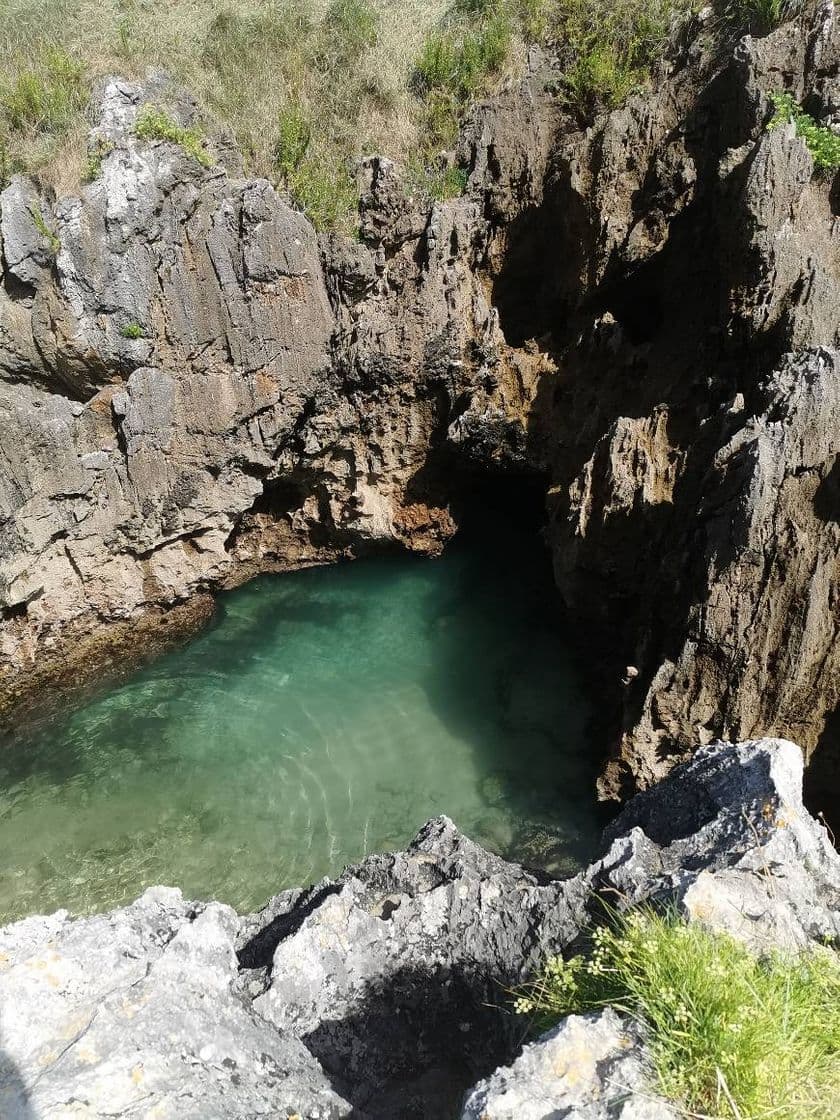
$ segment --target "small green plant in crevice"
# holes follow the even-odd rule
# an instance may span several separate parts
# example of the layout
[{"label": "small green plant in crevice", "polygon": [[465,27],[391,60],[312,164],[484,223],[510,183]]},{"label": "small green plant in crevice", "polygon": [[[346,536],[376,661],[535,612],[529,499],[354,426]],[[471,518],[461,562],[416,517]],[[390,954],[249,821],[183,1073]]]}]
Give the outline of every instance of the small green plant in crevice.
[{"label": "small green plant in crevice", "polygon": [[122,337],[129,340],[136,340],[144,337],[144,331],[141,325],[135,321],[131,321],[123,326],[120,331]]},{"label": "small green plant in crevice", "polygon": [[282,108],[278,116],[277,140],[275,147],[275,167],[281,182],[293,201],[309,218],[318,230],[346,227],[349,233],[352,215],[358,203],[357,192],[345,158],[338,152],[328,154],[319,149],[313,152],[313,127],[300,102],[294,100]]},{"label": "small green plant in crevice", "polygon": [[186,153],[205,168],[211,167],[213,162],[207,147],[207,139],[202,129],[198,126],[183,127],[162,109],[153,105],[145,105],[138,115],[134,130],[135,136],[139,139],[145,141],[159,140],[166,141],[179,145]]},{"label": "small green plant in crevice", "polygon": [[336,163],[318,156],[304,159],[285,181],[291,197],[319,231],[341,228],[351,233],[355,227],[354,217],[358,204],[358,193],[347,163],[340,160]]},{"label": "small green plant in crevice", "polygon": [[465,193],[469,177],[467,169],[455,164],[437,165],[430,163],[416,162],[409,167],[409,181],[414,188],[431,200],[438,201],[461,197]]},{"label": "small green plant in crevice", "polygon": [[818,949],[795,956],[774,952],[759,958],[730,936],[682,921],[676,914],[637,910],[594,929],[590,950],[567,961],[559,957],[549,960],[536,978],[523,989],[514,1006],[519,1013],[533,1016],[533,1026],[543,1029],[568,1014],[596,1010],[609,1005],[644,1024],[661,1092],[687,1114],[717,1120],[835,1120],[840,1113],[840,959],[832,949]]},{"label": "small green plant in crevice", "polygon": [[769,130],[791,122],[795,127],[797,135],[803,139],[812,157],[815,169],[822,171],[832,171],[840,167],[840,136],[828,127],[819,125],[817,121],[802,109],[791,94],[786,92],[775,92],[770,95],[774,108],[774,113],[767,126]]},{"label": "small green plant in crevice", "polygon": [[89,149],[82,174],[82,182],[89,183],[98,178],[101,173],[102,161],[114,148],[113,142],[98,137]]},{"label": "small green plant in crevice", "polygon": [[730,0],[724,7],[724,20],[734,30],[741,34],[748,32],[758,35],[766,35],[786,20],[793,17],[802,5],[798,0]]},{"label": "small green plant in crevice", "polygon": [[28,207],[29,212],[36,230],[43,240],[46,242],[50,252],[55,255],[59,252],[61,245],[60,239],[53,229],[50,228],[42,213],[38,207],[33,204]]},{"label": "small green plant in crevice", "polygon": [[468,173],[465,168],[455,165],[450,165],[432,173],[428,180],[428,190],[432,198],[439,201],[462,196],[465,192],[468,180]]}]

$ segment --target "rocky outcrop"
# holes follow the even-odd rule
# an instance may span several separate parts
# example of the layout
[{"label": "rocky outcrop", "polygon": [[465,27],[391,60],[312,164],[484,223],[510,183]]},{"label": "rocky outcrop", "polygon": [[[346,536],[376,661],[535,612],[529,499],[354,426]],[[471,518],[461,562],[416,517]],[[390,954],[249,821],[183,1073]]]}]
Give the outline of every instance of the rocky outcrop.
[{"label": "rocky outcrop", "polygon": [[336,1094],[307,1048],[294,1037],[267,1030],[263,1021],[236,992],[235,935],[240,921],[231,909],[214,903],[197,907],[184,901],[179,891],[153,887],[131,906],[108,915],[74,922],[63,911],[48,918],[28,918],[0,934],[0,983],[3,987],[0,1044],[0,1108],[4,1117],[25,1119],[110,1115],[178,1117],[228,1117],[285,1116],[296,1111],[307,1117],[347,1117],[350,1107]]},{"label": "rocky outcrop", "polygon": [[[359,170],[362,220],[360,241],[322,237],[264,181],[244,181],[220,164],[207,169],[173,142],[138,142],[133,125],[145,102],[172,101],[173,93],[159,77],[143,85],[109,80],[98,95],[99,120],[90,137],[101,170],[78,198],[50,200],[20,176],[0,195],[0,418],[3,434],[0,480],[0,708],[7,709],[61,676],[95,675],[121,645],[136,647],[124,625],[139,621],[151,634],[150,648],[206,618],[205,592],[238,583],[256,573],[322,563],[397,542],[419,552],[437,552],[455,529],[435,454],[457,401],[500,333],[475,267],[487,234],[479,195],[426,209],[406,195],[398,170],[385,159],[370,159]],[[516,98],[517,129],[500,107],[475,148],[487,153],[503,132],[520,177],[545,147],[545,108]],[[187,95],[176,95],[173,111],[186,125],[195,113]],[[493,190],[510,204],[510,188],[498,181]]]},{"label": "rocky outcrop", "polygon": [[755,945],[800,947],[840,935],[840,860],[823,828],[802,808],[802,753],[789,741],[764,741],[704,748],[663,784],[633,800],[609,829],[604,857],[573,879],[549,883],[480,849],[443,817],[428,823],[405,853],[372,856],[334,880],[278,895],[261,913],[242,917],[218,903],[186,903],[177,891],[154,887],[131,907],[93,918],[29,918],[0,930],[0,1101],[8,1117],[102,1116],[278,1116],[387,1118],[453,1115],[467,1086],[484,1077],[467,1098],[465,1116],[600,1116],[661,1120],[670,1114],[647,1085],[644,1040],[616,1015],[570,1020],[502,1070],[522,1044],[521,1026],[508,1010],[509,991],[549,955],[572,943],[599,909],[598,895],[628,907],[643,901],[674,901],[690,919],[725,928]]},{"label": "rocky outcrop", "polygon": [[523,1047],[522,1053],[510,1066],[498,1070],[471,1090],[464,1105],[462,1120],[544,1120],[556,1116],[568,1120],[676,1120],[678,1113],[652,1091],[653,1077],[642,1033],[637,1025],[608,1008],[601,1012],[569,1017],[539,1039]]},{"label": "rocky outcrop", "polygon": [[[823,4],[761,40],[745,38],[699,91],[685,70],[617,112],[585,135],[564,140],[553,184],[556,208],[574,215],[563,260],[582,242],[573,277],[562,275],[568,318],[551,341],[557,355],[559,399],[543,446],[551,464],[550,529],[559,586],[568,604],[589,621],[599,619],[616,655],[610,670],[618,698],[603,793],[612,797],[656,781],[699,742],[776,733],[795,737],[808,752],[837,753],[832,718],[838,703],[838,505],[836,488],[839,295],[836,189],[830,176],[816,174],[808,151],[789,126],[767,131],[768,92],[786,86],[819,117],[834,113],[840,31],[832,5]],[[821,809],[831,809],[831,794],[814,784]]]}]

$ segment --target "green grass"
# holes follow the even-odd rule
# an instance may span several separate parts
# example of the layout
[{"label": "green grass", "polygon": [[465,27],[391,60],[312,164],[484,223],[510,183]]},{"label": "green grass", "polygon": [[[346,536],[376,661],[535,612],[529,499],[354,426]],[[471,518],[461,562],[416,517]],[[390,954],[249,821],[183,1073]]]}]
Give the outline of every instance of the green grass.
[{"label": "green grass", "polygon": [[58,47],[46,45],[36,56],[31,65],[4,79],[0,85],[0,103],[5,121],[10,129],[26,133],[58,133],[66,127],[76,110],[86,103],[86,93],[83,80],[84,68],[80,62]]},{"label": "green grass", "polygon": [[504,6],[465,11],[456,4],[443,26],[432,31],[424,43],[416,64],[415,87],[425,108],[426,144],[429,150],[454,145],[460,120],[469,104],[492,87],[493,80],[501,74],[510,56],[514,29],[513,23]]},{"label": "green grass", "polygon": [[353,229],[355,204],[353,161],[373,151],[426,166],[424,189],[447,197],[457,192],[454,178],[439,171],[452,163],[439,155],[454,148],[459,127],[472,104],[522,72],[527,44],[541,42],[560,59],[560,83],[571,107],[585,118],[620,103],[629,92],[644,85],[651,66],[693,0],[240,0],[167,0],[0,0],[0,186],[18,169],[34,173],[61,194],[97,177],[102,154],[87,152],[87,106],[93,83],[107,73],[142,79],[149,67],[163,70],[194,95],[209,138],[161,116],[141,123],[138,135],[177,142],[204,165],[208,162],[213,127],[230,132],[243,152],[246,174],[267,177],[284,189],[320,226]]},{"label": "green grass", "polygon": [[587,120],[602,109],[615,108],[634,90],[642,87],[648,79],[652,66],[663,56],[670,41],[700,5],[693,0],[547,0],[546,9],[538,16],[544,25],[544,33],[558,43],[558,51],[564,64],[563,78],[570,103]]},{"label": "green grass", "polygon": [[138,139],[146,141],[160,140],[176,144],[206,169],[212,166],[213,160],[208,150],[206,137],[202,129],[196,125],[185,128],[178,124],[165,110],[153,105],[145,105],[138,115],[134,131]]},{"label": "green grass", "polygon": [[725,7],[724,12],[726,21],[739,33],[749,32],[758,35],[765,35],[793,16],[801,7],[801,0],[729,0]]},{"label": "green grass", "polygon": [[102,161],[114,148],[113,143],[99,137],[88,149],[87,157],[82,172],[82,182],[86,183],[91,182],[98,178],[102,169]]},{"label": "green grass", "polygon": [[54,255],[58,253],[61,247],[60,241],[57,235],[48,225],[42,213],[35,205],[29,206],[29,212],[36,230],[41,238],[46,244],[50,252]]},{"label": "green grass", "polygon": [[840,136],[828,127],[820,125],[799,106],[791,94],[783,92],[777,92],[770,95],[774,108],[774,114],[768,124],[768,129],[773,129],[787,123],[794,123],[797,135],[803,139],[813,159],[815,169],[819,171],[832,171],[840,167]]},{"label": "green grass", "polygon": [[287,179],[287,187],[292,198],[319,231],[352,226],[351,215],[356,206],[358,197],[354,181],[346,163],[334,163],[324,157],[317,157],[305,159]]},{"label": "green grass", "polygon": [[462,196],[467,188],[468,174],[464,168],[453,165],[448,165],[441,168],[425,169],[425,188],[428,194],[433,200],[441,201]]},{"label": "green grass", "polygon": [[835,951],[821,948],[794,958],[776,952],[759,959],[731,937],[684,922],[674,915],[638,910],[595,929],[590,951],[566,961],[554,957],[517,999],[516,1011],[533,1017],[535,1027],[546,1029],[568,1013],[589,1011],[610,1005],[646,1025],[660,1092],[692,1116],[725,1120],[835,1120],[840,1114],[840,968]]},{"label": "green grass", "polygon": [[48,158],[56,141],[67,133],[84,112],[89,95],[83,62],[57,45],[46,42],[35,44],[32,52],[14,60],[16,64],[2,65],[3,58],[0,52],[0,187],[15,172]]}]

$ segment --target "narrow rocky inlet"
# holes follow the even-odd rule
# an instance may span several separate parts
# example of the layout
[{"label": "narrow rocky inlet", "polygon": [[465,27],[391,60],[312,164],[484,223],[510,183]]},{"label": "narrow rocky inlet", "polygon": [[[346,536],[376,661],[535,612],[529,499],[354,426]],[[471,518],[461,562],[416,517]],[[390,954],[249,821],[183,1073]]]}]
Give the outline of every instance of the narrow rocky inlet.
[{"label": "narrow rocky inlet", "polygon": [[[541,1120],[833,1120],[840,1112],[840,1023],[840,933],[840,597],[840,21],[831,0],[725,3],[463,0],[441,7],[352,0],[149,5],[93,0],[11,0],[0,35],[0,850],[0,1119],[79,1117]],[[628,944],[646,921],[665,938],[696,937],[718,959],[753,961],[766,988],[781,968],[788,1041],[750,1037],[760,1011],[715,1004],[728,985],[684,970],[642,991],[641,966],[621,989],[604,946]],[[800,1030],[791,994],[804,976],[813,1015]]]},{"label": "narrow rocky inlet", "polygon": [[277,891],[334,875],[369,852],[403,847],[427,819],[445,812],[472,838],[505,857],[555,875],[572,874],[589,861],[599,844],[590,705],[576,662],[573,632],[552,600],[550,558],[531,518],[506,510],[497,500],[491,527],[482,501],[481,525],[471,527],[437,560],[396,555],[260,579],[220,598],[213,625],[194,641],[111,687],[96,689],[85,704],[23,726],[0,744],[3,779],[0,844],[7,856],[0,872],[0,916],[6,920],[56,907],[84,913],[130,900],[145,886],[161,882],[177,885],[191,898],[217,899],[241,909],[256,908]]}]

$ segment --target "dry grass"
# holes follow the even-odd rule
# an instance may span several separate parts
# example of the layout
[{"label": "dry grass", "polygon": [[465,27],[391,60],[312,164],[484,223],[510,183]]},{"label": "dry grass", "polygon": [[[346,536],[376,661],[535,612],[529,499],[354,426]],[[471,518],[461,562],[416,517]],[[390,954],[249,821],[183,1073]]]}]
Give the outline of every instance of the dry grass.
[{"label": "dry grass", "polygon": [[[0,180],[18,169],[38,174],[61,192],[78,187],[85,166],[85,101],[95,79],[114,73],[140,79],[152,68],[164,70],[194,94],[205,117],[231,129],[244,152],[249,173],[278,180],[276,150],[282,113],[301,109],[311,124],[311,143],[303,170],[297,172],[304,194],[347,195],[347,158],[378,150],[402,158],[422,144],[422,119],[410,79],[425,36],[446,11],[446,0],[172,0],[0,0]],[[13,108],[25,89],[36,90],[36,100],[57,102],[43,112],[37,105],[25,120]],[[334,224],[335,198],[313,208],[324,224]],[[50,64],[58,57],[79,77],[79,83]]]},{"label": "dry grass", "polygon": [[283,186],[319,227],[348,226],[355,199],[351,170],[354,158],[379,151],[411,165],[414,179],[432,194],[451,193],[463,179],[439,153],[453,146],[459,124],[471,103],[523,70],[526,41],[544,41],[562,62],[561,90],[583,119],[615,105],[646,81],[651,63],[664,51],[675,23],[694,7],[695,0],[0,0],[0,183],[18,169],[37,174],[63,194],[77,187],[89,165],[85,146],[87,101],[94,80],[113,73],[140,79],[151,69],[163,70],[194,94],[210,131],[216,125],[231,130],[243,152],[248,174],[264,176]]}]

